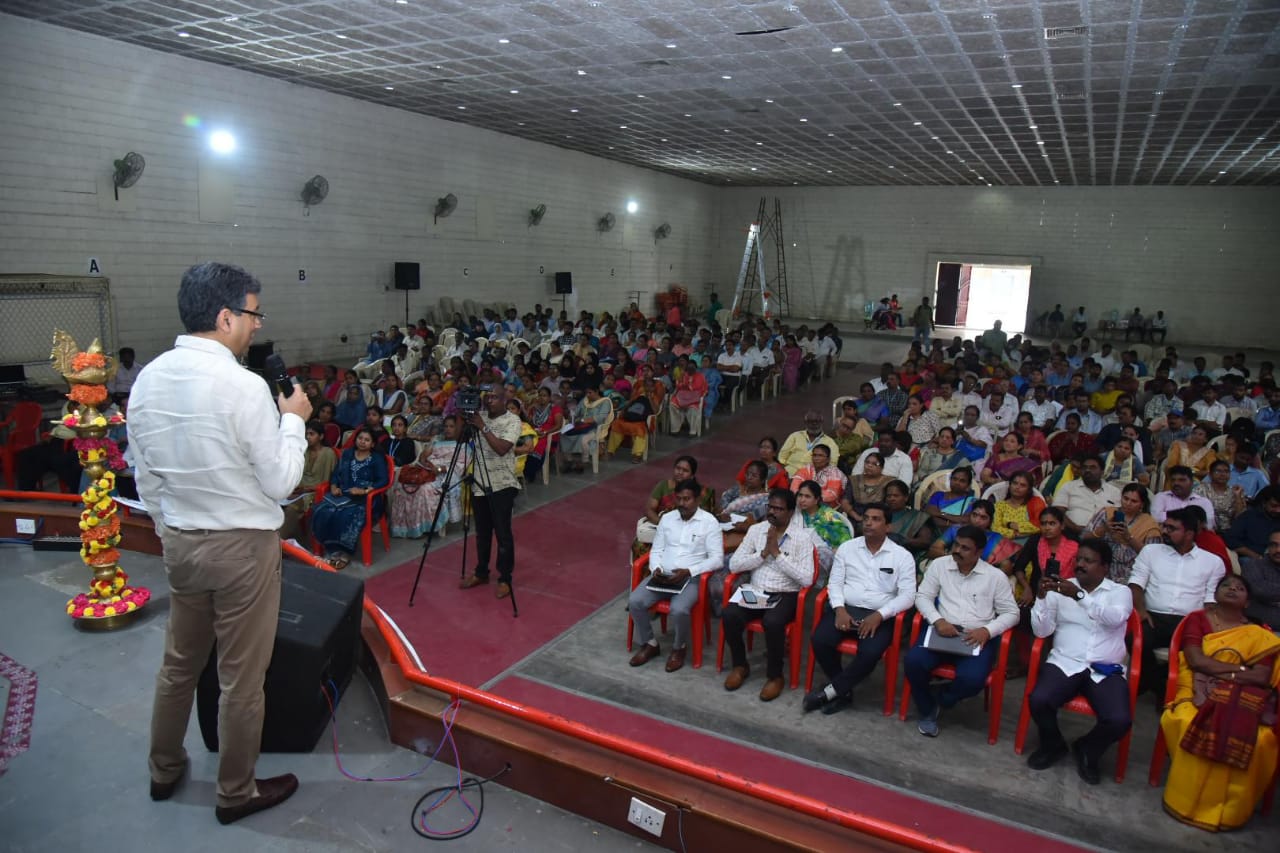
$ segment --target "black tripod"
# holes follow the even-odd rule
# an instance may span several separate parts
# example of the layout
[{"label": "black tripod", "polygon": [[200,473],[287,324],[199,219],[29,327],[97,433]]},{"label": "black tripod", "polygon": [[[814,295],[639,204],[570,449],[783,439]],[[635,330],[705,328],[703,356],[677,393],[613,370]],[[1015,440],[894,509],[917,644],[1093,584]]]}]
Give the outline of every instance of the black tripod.
[{"label": "black tripod", "polygon": [[[456,484],[451,483],[457,462],[466,447],[474,467],[474,473],[464,473],[456,485],[476,485],[476,473],[483,473],[482,483],[492,484],[484,455],[477,446],[479,439],[472,425],[462,420],[462,433],[457,442],[445,472],[437,505],[432,516],[432,522],[424,541],[422,554],[408,602],[412,608],[429,551],[436,535],[439,520],[451,488]],[[470,515],[464,510],[462,521],[462,553],[460,565],[460,579],[465,579],[467,563],[467,543],[471,527]],[[519,617],[513,584],[509,584],[511,591],[510,595],[514,617]]]}]

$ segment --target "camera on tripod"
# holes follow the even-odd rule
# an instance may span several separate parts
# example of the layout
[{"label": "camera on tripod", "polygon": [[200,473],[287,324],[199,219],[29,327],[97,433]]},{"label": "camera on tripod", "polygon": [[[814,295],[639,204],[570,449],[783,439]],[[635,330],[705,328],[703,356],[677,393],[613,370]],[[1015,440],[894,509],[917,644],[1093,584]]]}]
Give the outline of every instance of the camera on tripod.
[{"label": "camera on tripod", "polygon": [[456,396],[456,403],[460,411],[467,416],[478,413],[482,407],[484,398],[492,389],[492,385],[485,384],[477,386],[470,386],[458,389]]}]

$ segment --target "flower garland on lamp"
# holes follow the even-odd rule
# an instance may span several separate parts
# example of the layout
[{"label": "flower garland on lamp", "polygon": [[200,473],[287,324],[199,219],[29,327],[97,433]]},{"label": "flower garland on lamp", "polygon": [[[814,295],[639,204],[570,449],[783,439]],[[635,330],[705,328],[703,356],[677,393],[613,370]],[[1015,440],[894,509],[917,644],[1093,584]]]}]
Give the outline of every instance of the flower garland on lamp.
[{"label": "flower garland on lamp", "polygon": [[67,603],[66,611],[82,628],[111,630],[132,621],[151,598],[150,589],[129,585],[128,576],[118,564],[121,526],[117,503],[112,496],[116,480],[115,472],[127,467],[116,443],[107,436],[107,429],[125,424],[119,413],[106,417],[97,409],[110,398],[105,383],[115,374],[116,364],[103,351],[99,340],[95,339],[87,351],[81,352],[70,335],[59,330],[54,332],[53,364],[70,384],[70,391],[66,396],[78,406],[60,421],[77,434],[74,444],[80,463],[91,480],[81,496],[85,507],[79,521],[82,543],[81,558],[93,572],[88,594],[81,593]]}]

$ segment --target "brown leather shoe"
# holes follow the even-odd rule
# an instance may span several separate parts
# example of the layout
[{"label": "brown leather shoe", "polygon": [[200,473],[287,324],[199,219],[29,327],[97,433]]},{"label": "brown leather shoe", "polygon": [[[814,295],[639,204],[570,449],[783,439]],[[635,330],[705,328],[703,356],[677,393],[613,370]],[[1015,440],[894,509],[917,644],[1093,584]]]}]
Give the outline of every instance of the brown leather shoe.
[{"label": "brown leather shoe", "polygon": [[748,678],[750,672],[749,666],[734,666],[724,683],[724,688],[729,691],[734,691],[740,688],[745,680]]},{"label": "brown leather shoe", "polygon": [[495,597],[498,599],[502,599],[511,596],[511,588],[509,584],[505,582],[499,582],[495,589]]},{"label": "brown leather shoe", "polygon": [[767,680],[759,695],[760,701],[771,701],[775,699],[782,693],[784,686],[784,678],[773,678]]},{"label": "brown leather shoe", "polygon": [[271,808],[287,800],[298,789],[298,780],[292,773],[280,776],[255,780],[258,791],[256,796],[241,804],[227,807],[219,806],[215,809],[216,818],[222,825],[227,825],[260,811]]},{"label": "brown leather shoe", "polygon": [[670,673],[677,671],[683,667],[685,663],[687,651],[687,646],[673,649],[665,665],[666,672]]},{"label": "brown leather shoe", "polygon": [[150,798],[154,801],[162,801],[170,799],[179,788],[185,780],[189,769],[189,762],[185,762],[179,776],[171,782],[164,783],[158,782],[153,779],[150,784]]},{"label": "brown leather shoe", "polygon": [[644,643],[641,647],[631,658],[629,662],[630,666],[637,667],[645,664],[660,654],[660,647],[655,644]]},{"label": "brown leather shoe", "polygon": [[459,585],[460,589],[468,589],[487,584],[489,580],[488,576],[483,577],[473,574],[461,581]]}]

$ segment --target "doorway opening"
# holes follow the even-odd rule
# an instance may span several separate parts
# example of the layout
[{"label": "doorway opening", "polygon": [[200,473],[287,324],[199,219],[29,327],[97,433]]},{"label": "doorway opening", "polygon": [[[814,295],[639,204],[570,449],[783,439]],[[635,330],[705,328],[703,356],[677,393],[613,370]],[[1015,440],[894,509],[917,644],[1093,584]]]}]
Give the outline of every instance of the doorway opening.
[{"label": "doorway opening", "polygon": [[1010,335],[1025,332],[1032,266],[954,262],[936,263],[935,292],[935,325],[984,330],[991,328],[996,320],[1000,320],[1004,331]]}]

